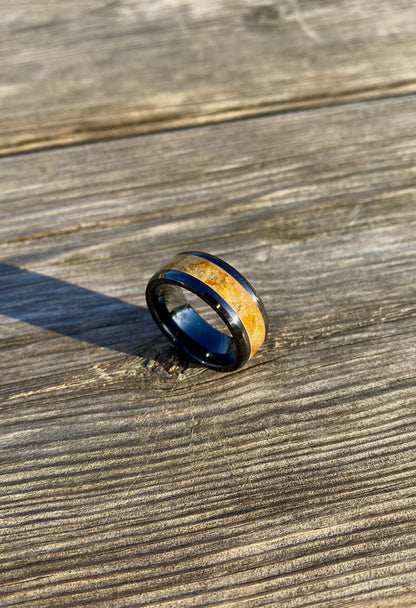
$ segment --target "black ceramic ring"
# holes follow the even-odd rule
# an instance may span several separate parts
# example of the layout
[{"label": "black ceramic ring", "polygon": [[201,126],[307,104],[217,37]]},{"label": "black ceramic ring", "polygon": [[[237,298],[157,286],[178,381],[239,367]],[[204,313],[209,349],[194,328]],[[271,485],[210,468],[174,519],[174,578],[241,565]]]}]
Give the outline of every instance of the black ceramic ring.
[{"label": "black ceramic ring", "polygon": [[[146,298],[149,309],[156,322],[169,339],[187,355],[207,367],[220,371],[232,371],[244,365],[255,353],[263,343],[267,333],[268,320],[263,304],[251,285],[241,274],[230,265],[217,257],[206,253],[190,251],[178,254],[150,278],[146,291]],[[225,325],[225,331],[221,331],[205,320],[194,308],[187,298],[192,292],[212,308]]]}]

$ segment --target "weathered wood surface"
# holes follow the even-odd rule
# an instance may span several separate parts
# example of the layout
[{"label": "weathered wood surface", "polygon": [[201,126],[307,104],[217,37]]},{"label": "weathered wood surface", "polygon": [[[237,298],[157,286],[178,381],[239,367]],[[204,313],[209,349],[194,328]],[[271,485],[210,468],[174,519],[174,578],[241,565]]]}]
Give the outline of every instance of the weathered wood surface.
[{"label": "weathered wood surface", "polygon": [[[416,200],[414,32],[416,9],[410,0],[336,2],[292,0],[259,3],[246,0],[58,2],[0,0],[0,545],[0,606],[57,607],[72,606],[237,607],[402,607],[415,605]],[[147,278],[174,253],[191,247],[219,254],[240,269],[261,292],[270,316],[270,335],[264,347],[245,368],[233,374],[216,374],[181,359],[152,322],[143,298]],[[245,118],[234,122],[213,124],[225,118]]]},{"label": "weathered wood surface", "polygon": [[252,0],[161,0],[150,2],[133,0],[52,2],[0,0],[0,153],[128,135],[273,111],[326,104],[344,100],[371,98],[415,91],[415,36],[416,8],[413,0],[343,0],[338,2],[294,0],[256,2]]},{"label": "weathered wood surface", "polygon": [[[259,606],[394,607],[414,606],[415,416],[416,309],[415,100],[411,97],[357,103],[1,158],[0,167],[2,190],[0,237],[1,516],[0,601],[1,606],[60,607],[66,606],[249,607]],[[153,324],[144,302],[145,283],[161,261],[188,247],[207,250],[227,258],[255,284],[270,314],[270,336],[258,355],[240,372],[219,375],[181,360]]]}]

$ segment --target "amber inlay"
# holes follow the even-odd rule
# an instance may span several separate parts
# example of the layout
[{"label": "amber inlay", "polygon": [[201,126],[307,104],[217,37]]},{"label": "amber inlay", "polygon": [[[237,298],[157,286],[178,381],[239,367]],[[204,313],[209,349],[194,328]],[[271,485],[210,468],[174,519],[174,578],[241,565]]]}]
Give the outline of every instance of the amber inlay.
[{"label": "amber inlay", "polygon": [[259,309],[243,286],[231,275],[213,262],[197,256],[188,254],[179,254],[172,259],[168,266],[169,269],[182,271],[198,279],[210,287],[228,303],[241,320],[249,337],[251,349],[250,358],[254,355],[263,343],[266,335],[266,330],[263,317]]}]

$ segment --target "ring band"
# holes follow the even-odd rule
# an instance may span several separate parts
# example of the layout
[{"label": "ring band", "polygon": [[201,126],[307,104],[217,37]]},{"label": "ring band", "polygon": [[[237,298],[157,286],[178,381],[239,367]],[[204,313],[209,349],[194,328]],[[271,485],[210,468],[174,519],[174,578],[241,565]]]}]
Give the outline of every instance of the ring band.
[{"label": "ring band", "polygon": [[[157,324],[172,342],[188,355],[206,367],[220,371],[232,371],[244,365],[257,351],[263,343],[267,333],[268,320],[263,304],[253,288],[244,277],[226,262],[210,254],[192,251],[178,254],[150,278],[146,291],[146,298],[149,309]],[[212,308],[230,331],[220,331],[202,317],[185,297],[188,292],[195,294]]]}]

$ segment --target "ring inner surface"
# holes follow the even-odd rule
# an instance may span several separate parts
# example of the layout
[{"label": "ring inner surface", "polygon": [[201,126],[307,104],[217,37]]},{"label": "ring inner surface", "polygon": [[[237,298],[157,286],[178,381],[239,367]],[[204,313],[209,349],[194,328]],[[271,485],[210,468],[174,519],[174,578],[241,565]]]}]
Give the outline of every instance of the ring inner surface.
[{"label": "ring inner surface", "polygon": [[[236,358],[236,347],[235,342],[231,335],[227,335],[230,330],[214,310],[215,318],[220,320],[224,328],[224,332],[217,329],[208,322],[196,311],[185,295],[194,293],[173,284],[163,283],[155,287],[155,295],[158,302],[158,313],[162,322],[167,330],[189,351],[200,360],[226,365],[232,364]],[[205,303],[203,299],[198,297],[201,302]]]}]

